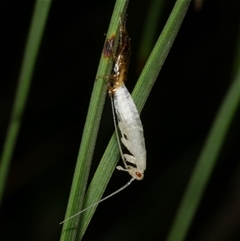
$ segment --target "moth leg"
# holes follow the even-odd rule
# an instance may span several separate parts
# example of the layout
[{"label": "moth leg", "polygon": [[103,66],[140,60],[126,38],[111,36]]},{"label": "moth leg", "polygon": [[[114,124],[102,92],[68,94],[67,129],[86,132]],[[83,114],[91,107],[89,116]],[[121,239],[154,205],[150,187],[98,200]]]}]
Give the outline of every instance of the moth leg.
[{"label": "moth leg", "polygon": [[124,124],[124,122],[119,121],[118,126],[119,126],[119,130],[120,130],[122,136],[121,139],[122,143],[129,149],[130,145],[130,143],[127,139],[128,134],[128,130]]},{"label": "moth leg", "polygon": [[129,171],[121,166],[117,166],[116,169],[119,170],[128,172]]},{"label": "moth leg", "polygon": [[126,154],[122,155],[124,156],[127,162],[131,163],[136,165],[136,160],[134,156]]}]

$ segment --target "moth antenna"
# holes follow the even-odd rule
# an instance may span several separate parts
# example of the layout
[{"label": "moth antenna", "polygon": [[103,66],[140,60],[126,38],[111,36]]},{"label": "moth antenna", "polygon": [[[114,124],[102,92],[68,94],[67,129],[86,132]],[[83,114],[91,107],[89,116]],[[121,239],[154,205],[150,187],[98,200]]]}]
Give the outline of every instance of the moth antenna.
[{"label": "moth antenna", "polygon": [[100,200],[92,204],[86,208],[79,212],[73,215],[59,223],[61,225],[67,221],[79,215],[89,209],[95,206],[109,198],[120,192],[129,186],[135,179],[133,178],[131,178],[126,184],[114,192]]}]

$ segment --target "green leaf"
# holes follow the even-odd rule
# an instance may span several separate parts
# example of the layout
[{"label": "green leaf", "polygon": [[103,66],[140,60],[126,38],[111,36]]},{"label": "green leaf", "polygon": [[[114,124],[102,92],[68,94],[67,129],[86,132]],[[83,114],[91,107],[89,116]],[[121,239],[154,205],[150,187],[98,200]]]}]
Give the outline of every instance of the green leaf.
[{"label": "green leaf", "polygon": [[[202,197],[215,165],[219,154],[223,145],[224,141],[229,129],[240,102],[240,66],[239,55],[237,55],[237,66],[238,66],[236,75],[229,89],[217,114],[207,138],[198,160],[195,168],[191,176],[185,192],[177,212],[175,219],[171,228],[168,236],[167,241],[183,241],[187,234]],[[239,53],[240,47],[240,40],[239,42],[239,48],[237,52]]]},{"label": "green leaf", "polygon": [[10,165],[11,159],[13,155],[15,146],[20,128],[25,107],[28,95],[36,61],[43,34],[45,27],[48,15],[51,4],[51,0],[41,1],[43,0],[38,0],[35,4],[29,32],[25,49],[22,64],[18,81],[18,85],[17,89],[10,121],[5,140],[4,144],[3,151],[0,163],[0,175],[1,179],[0,194],[0,202],[2,202],[2,198]]}]

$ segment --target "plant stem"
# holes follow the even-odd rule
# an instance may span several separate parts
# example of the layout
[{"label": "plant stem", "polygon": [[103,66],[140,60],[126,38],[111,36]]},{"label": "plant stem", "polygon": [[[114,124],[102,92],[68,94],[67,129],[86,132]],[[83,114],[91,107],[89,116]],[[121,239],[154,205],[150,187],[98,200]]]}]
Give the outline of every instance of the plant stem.
[{"label": "plant stem", "polygon": [[2,199],[10,164],[14,151],[18,136],[27,99],[36,60],[42,38],[51,4],[51,0],[41,1],[43,0],[37,0],[35,5],[30,28],[28,36],[24,54],[22,64],[18,81],[18,85],[12,110],[11,117],[4,144],[3,151],[0,163],[0,175],[1,179],[0,192],[0,204],[2,201]]},{"label": "plant stem", "polygon": [[[68,203],[65,219],[82,210],[85,192],[90,169],[92,159],[96,142],[97,135],[100,123],[101,117],[106,95],[106,83],[98,76],[106,76],[111,73],[112,65],[111,59],[102,54],[101,57],[98,70],[96,76],[96,80],[94,84],[84,129],[78,156]],[[60,241],[66,241],[81,240],[88,224],[91,219],[89,216],[84,221],[84,226],[79,221],[81,216],[80,215],[64,223]],[[112,38],[114,35],[117,40],[119,25],[120,16],[123,20],[125,17],[126,9],[128,4],[128,0],[117,0],[114,9],[106,38],[106,40]],[[92,208],[91,212],[96,209]]]}]

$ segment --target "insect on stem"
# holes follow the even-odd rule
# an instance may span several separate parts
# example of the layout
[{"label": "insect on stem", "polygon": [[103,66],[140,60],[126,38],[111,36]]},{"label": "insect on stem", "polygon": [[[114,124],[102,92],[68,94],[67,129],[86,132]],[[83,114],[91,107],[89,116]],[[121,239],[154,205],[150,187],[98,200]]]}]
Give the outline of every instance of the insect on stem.
[{"label": "insect on stem", "polygon": [[[143,179],[145,168],[146,170],[146,153],[145,142],[143,133],[143,129],[140,117],[135,104],[130,94],[125,86],[125,82],[127,77],[130,55],[131,54],[130,41],[126,28],[126,20],[122,24],[120,18],[120,24],[119,43],[118,47],[114,66],[112,74],[109,79],[108,88],[109,95],[110,95],[113,108],[113,116],[115,129],[118,141],[119,148],[123,162],[124,168],[118,165],[116,169],[128,172],[134,179],[141,180]],[[132,155],[127,154],[123,154],[121,146],[120,139],[118,135],[118,128],[121,132],[121,141],[128,150]],[[117,129],[117,123],[118,121],[118,127]]]},{"label": "insect on stem", "polygon": [[[106,56],[111,53],[114,64],[111,76],[102,77],[107,79],[108,92],[110,96],[113,114],[113,118],[116,135],[120,153],[124,166],[117,166],[117,169],[123,171],[128,172],[132,177],[126,184],[114,192],[77,213],[61,222],[61,224],[75,217],[120,192],[130,185],[135,180],[142,180],[144,176],[144,172],[146,168],[146,153],[145,142],[141,120],[135,104],[130,94],[125,86],[125,82],[127,78],[128,66],[131,52],[130,45],[130,40],[126,28],[126,19],[123,24],[120,18],[119,41],[116,55],[113,54],[113,39],[112,41],[108,39],[105,44],[104,52]],[[130,154],[123,154],[121,143],[129,150]],[[121,138],[119,137],[118,128],[121,134]]]}]

